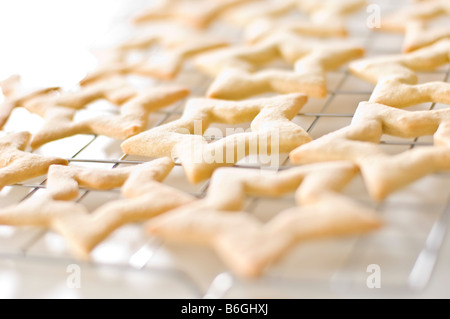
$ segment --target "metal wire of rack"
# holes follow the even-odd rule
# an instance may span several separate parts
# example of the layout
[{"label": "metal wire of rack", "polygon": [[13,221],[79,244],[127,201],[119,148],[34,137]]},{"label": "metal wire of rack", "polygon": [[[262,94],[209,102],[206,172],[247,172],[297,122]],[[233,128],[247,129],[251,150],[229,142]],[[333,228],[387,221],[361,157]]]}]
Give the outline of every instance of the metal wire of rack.
[{"label": "metal wire of rack", "polygon": [[[211,251],[205,248],[169,246],[157,239],[147,237],[137,225],[126,226],[123,235],[121,230],[103,243],[91,262],[83,262],[73,259],[58,236],[46,230],[0,228],[0,281],[2,265],[5,269],[24,268],[25,274],[29,263],[40,269],[57,268],[59,285],[66,278],[65,265],[78,264],[86,271],[87,288],[81,291],[82,296],[133,296],[154,297],[159,298],[179,296],[184,298],[287,297],[412,296],[423,293],[429,285],[442,253],[450,216],[450,175],[437,174],[416,183],[381,205],[371,202],[368,198],[361,180],[357,180],[347,191],[349,195],[375,208],[394,225],[385,231],[360,238],[336,239],[302,245],[260,279],[249,282],[233,276]],[[330,74],[330,92],[325,100],[312,100],[293,121],[299,123],[315,138],[349,124],[359,101],[367,100],[372,90],[344,68]],[[68,158],[71,164],[114,168],[124,165],[135,165],[149,160],[118,153],[120,142],[97,136],[85,136]],[[393,53],[402,37],[387,35],[377,31],[356,30],[355,34],[362,38],[368,54]],[[45,178],[7,187],[3,192],[8,198],[7,203],[18,203],[40,194],[45,188]],[[263,198],[249,198],[246,212],[267,218],[281,207],[293,205],[293,198],[289,197],[274,202]],[[179,163],[166,183],[180,188],[200,198],[205,197],[209,182],[193,186],[187,183]],[[381,145],[393,153],[411,148],[431,146],[432,142],[428,139],[400,140],[385,136]],[[117,190],[102,192],[83,188],[77,201],[93,208],[103,201],[120,196]],[[385,278],[382,290],[369,290],[365,284],[367,266],[372,263],[381,264]],[[179,117],[183,109],[183,102],[172,108],[156,112],[152,126],[156,127]],[[450,67],[433,72],[421,73],[422,78],[450,81]],[[205,92],[209,84],[208,80],[202,79],[196,89],[199,94]],[[128,287],[121,291],[108,291],[110,278],[121,287]],[[259,164],[239,163],[235,166],[251,169],[262,169]],[[291,167],[285,155],[280,170]],[[121,249],[124,244],[126,252],[116,258],[111,256]],[[64,294],[80,294],[60,288]],[[103,289],[93,287],[94,283],[104,285]],[[438,105],[419,106],[432,109]],[[99,156],[99,150],[110,150]],[[132,277],[133,284],[123,279]],[[376,43],[384,43],[385,47],[379,47]],[[425,188],[431,195],[423,195]],[[91,199],[100,195],[100,201]]]}]

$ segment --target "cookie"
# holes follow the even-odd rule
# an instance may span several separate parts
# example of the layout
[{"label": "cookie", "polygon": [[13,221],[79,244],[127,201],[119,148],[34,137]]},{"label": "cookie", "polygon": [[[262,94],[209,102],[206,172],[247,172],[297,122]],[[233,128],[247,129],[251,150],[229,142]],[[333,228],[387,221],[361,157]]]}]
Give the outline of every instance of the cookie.
[{"label": "cookie", "polygon": [[[89,169],[84,167],[55,165],[53,165],[49,168],[46,184],[46,188],[49,195],[55,200],[66,201],[75,200],[79,195],[80,188],[85,188],[99,190],[111,190],[122,187],[136,169],[136,166],[131,166],[123,168],[107,169],[101,169],[97,168]],[[153,167],[155,163],[148,165]],[[167,164],[169,168],[172,165]],[[163,180],[161,178],[157,180]]]},{"label": "cookie", "polygon": [[[244,39],[249,43],[254,43],[274,33],[287,31],[296,33],[300,35],[316,37],[342,37],[348,35],[345,18],[348,14],[353,13],[361,9],[366,2],[358,0],[340,1],[310,1],[286,0],[282,1],[253,2],[228,11],[225,15],[224,20],[243,29],[244,31]],[[299,16],[294,14],[300,12],[307,15],[304,19],[300,19]]]},{"label": "cookie", "polygon": [[[291,33],[278,33],[254,45],[241,46],[218,50],[212,53],[203,55],[196,59],[196,65],[199,70],[216,78],[207,93],[208,97],[214,98],[236,100],[243,99],[260,94],[273,91],[279,93],[304,93],[311,97],[324,98],[327,94],[326,72],[336,69],[348,62],[364,55],[364,50],[359,46],[347,41],[323,41],[301,37]],[[280,58],[288,63],[294,65],[294,71],[288,70],[273,69],[259,70],[262,66]]]},{"label": "cookie", "polygon": [[450,39],[450,27],[446,26],[436,27],[429,27],[423,22],[412,22],[408,24],[405,34],[405,37],[403,47],[403,51],[408,53],[433,44],[443,39]]},{"label": "cookie", "polygon": [[450,29],[447,25],[437,26],[432,26],[431,22],[436,18],[450,15],[450,4],[444,0],[436,0],[434,1],[428,1],[405,7],[398,11],[386,17],[381,20],[381,28],[376,30],[404,33],[405,37],[403,45],[403,51],[408,53],[433,44],[443,39],[450,39]]},{"label": "cookie", "polygon": [[[183,69],[184,65],[194,57],[202,53],[228,46],[230,42],[209,32],[201,32],[197,30],[180,26],[176,24],[167,24],[169,25],[156,26],[142,33],[121,42],[117,47],[112,49],[111,57],[101,64],[93,71],[88,74],[81,82],[82,86],[115,75],[136,75],[155,78],[163,81],[173,80],[179,73]],[[151,54],[147,52],[154,47],[159,48],[163,52]],[[140,58],[135,58],[137,53]]]},{"label": "cookie", "polygon": [[181,0],[179,1],[165,0],[136,15],[133,20],[135,24],[139,24],[169,19],[182,22],[190,26],[198,28],[205,28],[209,26],[217,19],[226,12],[226,11],[252,1],[261,1],[259,0],[221,0],[217,1],[199,0]]},{"label": "cookie", "polygon": [[33,154],[26,151],[32,135],[28,132],[20,132],[8,134],[0,138],[0,190],[7,185],[12,185],[18,183],[47,174],[48,170],[51,165],[67,165],[68,163],[66,159],[54,157],[50,157]]},{"label": "cookie", "polygon": [[[106,179],[111,176],[118,176],[126,171],[121,172],[117,175],[108,171],[84,169],[75,170],[69,167],[65,172],[60,168],[53,170],[51,178],[57,179],[49,182],[52,186],[52,193],[58,197],[73,197],[77,187],[74,183],[102,189],[122,185],[121,189],[123,198],[108,202],[94,211],[90,213],[84,205],[74,202],[55,200],[48,193],[35,199],[32,198],[11,207],[0,209],[0,224],[14,226],[31,226],[49,228],[61,234],[68,242],[75,256],[81,259],[89,259],[91,251],[114,231],[125,224],[142,222],[167,211],[192,202],[194,198],[177,190],[159,183],[167,176],[174,164],[168,158],[163,158],[142,165],[136,166],[126,172],[127,177],[123,176],[107,185]],[[94,174],[93,178],[98,177],[104,182],[96,181],[86,174]],[[62,187],[61,192],[53,188],[58,186]]]},{"label": "cookie", "polygon": [[[432,173],[450,170],[450,108],[431,111],[419,111],[413,112],[394,108],[376,103],[362,102],[358,107],[351,125],[340,130],[331,133],[298,148],[289,154],[291,161],[296,164],[302,164],[331,161],[348,160],[359,166],[371,197],[375,200],[382,201],[391,194]],[[415,138],[428,135],[434,135],[435,147],[417,147],[396,155],[389,155],[385,153],[379,144],[383,134],[405,138]]]},{"label": "cookie", "polygon": [[0,87],[2,91],[2,93],[6,98],[10,98],[18,94],[19,92],[19,87],[21,79],[20,75],[16,74],[15,74],[1,81],[0,82]]},{"label": "cookie", "polygon": [[40,97],[38,96],[46,95],[52,92],[58,91],[60,88],[56,87],[52,87],[41,89],[36,90],[29,92],[23,92],[23,88],[21,86],[21,77],[18,75],[13,75],[8,78],[0,82],[0,87],[4,96],[4,101],[0,105],[0,129],[2,129],[8,120],[14,108],[22,106],[31,100]]},{"label": "cookie", "polygon": [[421,3],[418,3],[407,6],[405,6],[398,11],[382,19],[381,30],[396,32],[406,32],[408,24],[411,22],[425,22],[450,13],[450,4],[445,0],[434,0],[432,1],[425,1]]},{"label": "cookie", "polygon": [[369,102],[384,104],[394,107],[403,108],[422,103],[431,102],[437,103],[450,104],[450,84],[445,82],[433,82],[418,84],[418,77],[416,72],[425,71],[431,71],[450,62],[450,40],[441,40],[433,45],[407,54],[400,54],[369,58],[359,60],[350,63],[349,68],[352,74],[366,81],[376,85]]},{"label": "cookie", "polygon": [[77,113],[76,109],[56,105],[52,107],[46,104],[47,109],[43,115],[45,122],[38,132],[34,134],[31,143],[31,147],[36,149],[49,142],[79,134],[89,134],[106,136],[120,140],[124,140],[141,132],[147,129],[149,115],[153,112],[170,105],[183,99],[188,96],[190,91],[186,88],[173,86],[171,87],[165,87],[151,88],[144,91],[121,106],[119,115],[105,115],[92,117],[81,121],[75,121],[74,118]]},{"label": "cookie", "polygon": [[245,4],[233,9],[229,10],[223,14],[223,21],[240,28],[244,28],[255,21],[261,19],[276,19],[285,16],[298,8],[297,0],[280,0],[278,1],[258,1]]},{"label": "cookie", "polygon": [[[166,156],[180,160],[190,182],[197,183],[209,178],[215,169],[224,166],[232,166],[242,159],[251,154],[263,155],[288,153],[298,146],[311,140],[305,130],[291,121],[296,116],[307,100],[306,96],[302,94],[292,94],[278,97],[241,101],[227,101],[201,98],[189,100],[180,119],[149,130],[130,138],[122,143],[122,151],[127,154],[155,158]],[[207,140],[201,135],[214,123],[219,123],[232,125],[251,122],[251,131],[245,132],[239,132],[208,144]]]},{"label": "cookie", "polygon": [[115,105],[121,105],[136,97],[140,92],[133,86],[128,83],[124,77],[114,76],[95,83],[70,90],[58,92],[55,94],[51,94],[43,95],[30,101],[24,102],[24,107],[30,112],[38,115],[42,117],[45,117],[48,110],[58,107],[63,107],[68,109],[77,110],[83,109],[89,104],[102,99],[106,100]]},{"label": "cookie", "polygon": [[[235,274],[248,278],[261,276],[269,266],[273,265],[297,245],[315,239],[337,236],[361,234],[378,229],[382,224],[380,217],[373,211],[339,193],[358,173],[358,169],[349,162],[330,163],[310,165],[291,169],[277,173],[265,173],[260,171],[232,168],[221,168],[214,173],[206,198],[190,205],[173,210],[148,222],[147,228],[150,234],[168,241],[206,245],[211,246]],[[247,196],[279,197],[295,191],[298,206],[281,212],[265,224],[250,213],[242,211]]]},{"label": "cookie", "polygon": [[323,1],[307,0],[299,0],[298,5],[301,11],[306,13],[311,16],[312,20],[333,23],[338,23],[342,21],[347,15],[357,12],[369,3],[365,0],[327,0]]},{"label": "cookie", "polygon": [[254,44],[264,40],[273,35],[279,33],[290,33],[301,36],[321,38],[342,37],[348,36],[348,32],[344,25],[338,25],[308,20],[294,19],[278,19],[260,18],[248,24],[243,31],[243,36],[245,43]]}]

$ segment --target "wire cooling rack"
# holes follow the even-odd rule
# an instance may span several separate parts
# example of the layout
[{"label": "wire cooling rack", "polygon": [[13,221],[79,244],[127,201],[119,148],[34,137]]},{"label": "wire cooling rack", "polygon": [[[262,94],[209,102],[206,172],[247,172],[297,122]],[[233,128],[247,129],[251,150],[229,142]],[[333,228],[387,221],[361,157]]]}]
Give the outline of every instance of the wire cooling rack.
[{"label": "wire cooling rack", "polygon": [[[300,245],[258,280],[247,281],[233,276],[213,251],[207,248],[169,244],[147,235],[139,224],[131,224],[120,228],[94,250],[91,262],[80,262],[72,257],[63,238],[48,230],[0,226],[0,297],[113,298],[270,298],[423,297],[449,297],[450,291],[444,287],[448,282],[446,269],[450,264],[450,253],[446,236],[450,213],[450,174],[434,174],[415,183],[378,204],[371,201],[359,177],[344,191],[347,195],[376,209],[386,221],[386,226],[378,232],[360,237],[321,240]],[[368,99],[374,87],[350,75],[346,67],[328,75],[330,93],[326,99],[311,99],[302,111],[294,120],[316,138],[350,124],[358,103]],[[51,143],[39,149],[38,153],[66,157],[71,164],[89,167],[113,168],[137,164],[150,160],[122,154],[119,141],[100,136],[80,135]],[[402,35],[384,33],[365,28],[366,12],[364,11],[348,19],[353,39],[365,46],[367,56],[401,52]],[[0,194],[1,207],[24,201],[41,194],[45,189],[45,177],[5,188]],[[293,195],[281,199],[249,198],[245,210],[266,221],[282,209],[294,206]],[[208,182],[197,185],[190,185],[178,163],[165,183],[202,199],[208,190]],[[412,148],[432,146],[432,138],[402,139],[384,136],[381,144],[386,151],[393,154]],[[103,191],[83,189],[77,201],[92,209],[120,196],[119,190]],[[193,87],[193,95],[203,95],[211,81],[188,66],[175,82]],[[25,125],[30,132],[39,127],[42,120],[17,108],[4,131],[14,130]],[[153,113],[150,127],[155,127],[179,118],[185,105],[182,101],[175,106]],[[450,81],[450,70],[448,66],[435,71],[420,74],[420,81]],[[372,264],[381,270],[381,289],[370,289],[367,284]],[[78,266],[81,271],[81,286],[74,288],[67,284],[72,265]],[[262,169],[258,162],[247,158],[236,165],[250,169]],[[384,2],[377,1],[385,12],[409,1]],[[447,107],[439,104],[423,104],[412,109],[434,109]],[[123,25],[119,25],[108,35],[113,38],[122,32]],[[284,169],[291,166],[286,154],[281,160]],[[98,102],[90,108],[102,108],[106,102]]]}]

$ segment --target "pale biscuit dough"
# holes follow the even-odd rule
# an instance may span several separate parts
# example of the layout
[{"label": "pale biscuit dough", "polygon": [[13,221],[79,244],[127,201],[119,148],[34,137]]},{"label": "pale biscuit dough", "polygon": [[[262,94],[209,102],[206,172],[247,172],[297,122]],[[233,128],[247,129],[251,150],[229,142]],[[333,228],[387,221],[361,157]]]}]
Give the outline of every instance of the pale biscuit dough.
[{"label": "pale biscuit dough", "polygon": [[[256,95],[272,91],[279,93],[304,93],[311,97],[324,98],[328,94],[326,72],[336,69],[348,62],[364,55],[364,51],[360,46],[348,41],[323,41],[302,37],[292,33],[277,33],[258,43],[253,45],[237,46],[202,55],[196,59],[197,69],[216,78],[207,93],[209,97],[224,99],[244,99]],[[288,63],[294,65],[294,71],[288,70],[274,69],[258,70],[263,66],[277,59],[282,59]]]},{"label": "pale biscuit dough", "polygon": [[[227,265],[237,274],[244,277],[257,277],[263,275],[266,269],[287,254],[289,250],[298,244],[314,239],[335,236],[360,234],[374,230],[383,225],[380,217],[371,209],[364,206],[338,193],[358,174],[358,168],[347,162],[318,164],[289,169],[278,173],[267,173],[253,170],[230,168],[222,168],[215,172],[206,198],[153,219],[147,224],[150,233],[166,240],[184,243],[205,244],[212,246]],[[252,215],[242,211],[247,195],[270,197],[280,197],[296,190],[296,199],[298,206],[281,212],[265,224]]]},{"label": "pale biscuit dough", "polygon": [[[81,81],[81,85],[85,85],[116,75],[136,75],[145,77],[149,77],[165,81],[172,80],[180,73],[186,63],[199,54],[228,46],[230,41],[221,37],[205,31],[200,31],[184,26],[177,24],[172,23],[154,26],[144,31],[121,42],[116,48],[112,49],[108,57],[102,61],[98,67],[91,72]],[[160,48],[163,52],[159,54],[148,53],[152,47]],[[137,53],[140,58],[135,58]]]},{"label": "pale biscuit dough", "polygon": [[231,9],[253,1],[262,1],[260,0],[217,0],[213,1],[207,0],[182,0],[178,1],[168,0],[160,1],[160,2],[134,17],[133,21],[137,24],[152,22],[154,21],[171,19],[176,21],[180,21],[187,24],[187,25],[199,28],[206,28],[227,11]]},{"label": "pale biscuit dough", "polygon": [[418,84],[418,77],[416,72],[425,71],[431,71],[450,62],[450,40],[442,40],[429,47],[424,48],[411,53],[405,54],[390,55],[363,59],[350,63],[349,68],[354,75],[366,81],[376,85],[369,102],[379,103],[401,108],[427,102],[450,104],[450,83],[436,81],[427,83]]},{"label": "pale biscuit dough", "polygon": [[402,8],[397,12],[382,18],[381,23],[381,28],[376,28],[376,30],[404,33],[405,37],[403,47],[403,52],[411,52],[424,47],[431,45],[440,40],[445,38],[450,39],[450,29],[447,24],[439,26],[432,26],[431,23],[437,18],[447,16],[447,20],[450,21],[450,3],[446,0],[435,0],[431,1],[425,1]]},{"label": "pale biscuit dough", "polygon": [[63,91],[58,92],[41,96],[25,103],[24,102],[24,107],[30,112],[38,115],[44,118],[47,111],[57,106],[75,110],[83,109],[89,104],[98,100],[104,99],[116,105],[121,105],[136,97],[141,92],[128,83],[124,77],[114,76],[86,86],[82,86],[73,90]]},{"label": "pale biscuit dough", "polygon": [[[310,137],[303,128],[290,121],[296,116],[307,100],[306,96],[302,94],[293,94],[271,98],[241,101],[236,102],[210,99],[190,99],[181,118],[132,137],[122,143],[122,150],[127,154],[154,158],[165,156],[179,159],[190,182],[197,183],[209,178],[214,170],[222,166],[230,166],[254,152],[258,154],[283,153],[289,152],[298,146],[310,141]],[[251,122],[251,132],[238,133],[228,136],[209,144],[202,135],[212,123],[235,124]],[[273,140],[277,144],[271,145]]]},{"label": "pale biscuit dough", "polygon": [[4,96],[4,101],[0,105],[0,129],[2,129],[8,120],[14,108],[23,106],[30,101],[41,96],[60,90],[60,88],[56,87],[52,87],[41,89],[36,90],[29,92],[22,92],[21,83],[21,77],[18,75],[13,75],[8,78],[4,80],[0,81],[0,88]]},{"label": "pale biscuit dough", "polygon": [[[173,163],[167,158],[162,158],[151,162],[134,167],[126,173],[127,177],[123,177],[108,186],[122,186],[121,190],[123,198],[108,202],[93,212],[89,212],[85,206],[80,203],[55,200],[48,193],[36,199],[32,198],[18,204],[0,210],[0,225],[31,226],[49,228],[61,234],[68,242],[72,251],[78,259],[89,259],[91,251],[114,231],[125,224],[143,222],[157,215],[193,201],[193,197],[161,183],[172,169]],[[73,180],[66,176],[61,176],[62,171],[57,168],[49,178],[57,178],[51,184],[56,183],[51,187],[62,187],[61,192],[52,193],[64,197],[73,197],[76,187]],[[69,168],[67,172],[76,179],[78,183],[83,184],[89,180],[88,187],[104,189],[107,185],[93,181],[89,177],[83,178],[84,174],[92,174],[91,170],[84,171],[80,168],[76,172]],[[115,173],[99,170],[94,173],[95,178],[99,176],[103,179]]]},{"label": "pale biscuit dough", "polygon": [[116,115],[110,114],[94,117],[79,121],[73,120],[78,111],[72,108],[56,105],[48,108],[49,104],[44,104],[48,107],[43,115],[45,121],[42,127],[33,137],[31,143],[32,148],[36,149],[49,142],[79,134],[90,134],[106,136],[117,139],[123,140],[142,132],[147,129],[149,115],[153,112],[173,104],[183,99],[189,95],[190,91],[186,88],[174,86],[161,86],[163,87],[151,88],[144,91],[120,106],[120,114]]},{"label": "pale biscuit dough", "polygon": [[277,33],[292,33],[301,36],[323,38],[340,37],[344,37],[348,36],[348,32],[344,26],[336,26],[336,25],[323,22],[316,22],[307,20],[295,19],[276,19],[260,18],[247,25],[243,32],[244,42],[252,44],[260,42]]},{"label": "pale biscuit dough", "polygon": [[[277,32],[293,32],[300,35],[315,37],[343,37],[348,35],[345,18],[347,15],[355,12],[362,8],[366,1],[362,0],[358,0],[336,1],[332,0],[319,2],[315,1],[281,0],[283,1],[254,2],[236,8],[227,12],[224,18],[228,22],[238,26],[243,29],[244,35],[244,40],[249,43],[254,43],[263,39]],[[302,11],[307,16],[302,19],[294,14]]]},{"label": "pale biscuit dough", "polygon": [[[351,125],[340,130],[333,132],[305,145],[301,146],[292,152],[290,156],[292,163],[301,164],[341,160],[348,160],[359,166],[370,194],[374,200],[382,201],[392,193],[409,185],[419,179],[433,173],[450,170],[450,109],[410,112],[375,103],[362,102],[356,111],[354,119]],[[415,138],[427,135],[434,135],[435,147],[417,147],[397,155],[387,155],[378,144],[384,134],[406,138]]]},{"label": "pale biscuit dough", "polygon": [[49,167],[56,164],[63,165],[67,165],[68,161],[65,159],[54,157],[50,157],[33,154],[26,151],[29,145],[31,134],[28,132],[21,132],[8,134],[0,138],[0,190],[7,185],[12,185],[18,183],[47,174]]}]

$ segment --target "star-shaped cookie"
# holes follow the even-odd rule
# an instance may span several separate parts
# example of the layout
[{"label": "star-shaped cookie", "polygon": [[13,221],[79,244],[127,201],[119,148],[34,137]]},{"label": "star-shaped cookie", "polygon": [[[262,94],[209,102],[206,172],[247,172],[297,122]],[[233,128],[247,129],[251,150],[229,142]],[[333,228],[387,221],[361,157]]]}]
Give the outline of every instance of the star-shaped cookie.
[{"label": "star-shaped cookie", "polygon": [[278,18],[282,16],[298,12],[305,14],[309,17],[311,21],[320,23],[326,21],[338,28],[344,27],[342,23],[345,17],[362,9],[367,3],[365,0],[324,0],[320,1],[310,0],[279,0],[275,1],[263,1],[251,2],[227,11],[223,16],[225,20],[242,27],[244,27],[258,19],[274,18]]},{"label": "star-shaped cookie", "polygon": [[[122,143],[122,150],[127,154],[155,158],[166,156],[180,160],[191,183],[197,183],[209,178],[215,169],[222,166],[232,166],[245,157],[252,154],[269,156],[269,160],[273,160],[270,154],[275,155],[289,152],[298,146],[311,140],[305,130],[291,121],[296,116],[307,100],[306,96],[302,94],[293,94],[271,98],[241,101],[229,101],[210,99],[192,99],[188,101],[183,114],[180,119],[174,121],[134,136]],[[202,136],[213,123],[219,123],[232,125],[251,122],[251,131],[237,132],[210,143]]]},{"label": "star-shaped cookie", "polygon": [[[256,95],[268,92],[287,93],[304,93],[311,97],[324,98],[328,92],[326,77],[326,72],[336,69],[348,62],[364,55],[364,49],[351,42],[342,40],[324,41],[302,37],[291,33],[277,33],[254,45],[236,46],[202,55],[196,59],[196,65],[199,70],[216,78],[207,93],[209,97],[234,100],[243,99]],[[281,59],[294,66],[294,71],[272,68],[260,70],[261,67],[275,60]]]},{"label": "star-shaped cookie", "polygon": [[0,190],[7,185],[12,185],[18,183],[37,177],[47,174],[49,167],[56,164],[63,165],[67,165],[68,164],[67,160],[55,157],[49,157],[33,154],[26,151],[31,138],[31,134],[27,132],[20,132],[8,134],[0,138]]},{"label": "star-shaped cookie", "polygon": [[57,87],[52,87],[30,91],[31,92],[24,92],[24,90],[21,86],[21,77],[18,75],[13,75],[8,78],[0,82],[0,88],[4,96],[4,101],[0,103],[0,129],[2,129],[8,120],[10,115],[14,108],[22,106],[31,100],[40,96],[49,94],[50,93],[61,89]]},{"label": "star-shaped cookie", "polygon": [[329,23],[312,21],[305,19],[297,19],[289,18],[281,19],[261,18],[247,24],[247,25],[243,31],[243,38],[246,43],[253,44],[260,42],[277,33],[292,33],[301,36],[319,38],[346,37],[348,35],[347,29],[343,26],[340,27]]},{"label": "star-shaped cookie", "polygon": [[348,34],[347,29],[344,23],[332,23],[321,21],[315,21],[309,17],[301,18],[297,16],[291,17],[292,12],[294,12],[299,8],[296,0],[288,0],[286,1],[272,1],[261,3],[260,2],[250,3],[229,11],[225,16],[224,20],[242,29],[243,40],[247,43],[256,43],[276,33],[285,32],[291,32],[299,35],[315,37],[343,37]]},{"label": "star-shaped cookie", "polygon": [[[361,234],[379,228],[382,223],[380,217],[369,208],[363,206],[339,193],[358,173],[358,169],[349,162],[337,162],[299,167],[276,173],[265,173],[260,171],[232,168],[223,168],[216,171],[211,180],[211,184],[206,198],[158,217],[150,221],[147,227],[150,233],[166,240],[212,246],[225,263],[237,274],[244,277],[260,277],[268,267],[278,261],[295,245],[314,239],[333,236]],[[247,195],[270,197],[277,198],[296,190],[296,199],[298,206],[281,212],[265,224],[256,217],[242,210]]]},{"label": "star-shaped cookie", "polygon": [[320,21],[327,21],[330,23],[338,23],[345,19],[347,15],[357,12],[363,8],[367,4],[367,0],[325,0],[321,1],[311,0],[297,0],[298,5],[301,11],[305,12],[311,16],[313,20]]},{"label": "star-shaped cookie", "polygon": [[[54,168],[49,176],[50,193],[59,198],[73,198],[78,191],[78,185],[84,185],[94,189],[97,188],[101,189],[121,187],[123,198],[108,202],[94,211],[90,213],[84,205],[74,202],[70,202],[54,199],[48,194],[35,199],[31,198],[21,203],[0,210],[0,224],[15,226],[32,226],[49,228],[61,234],[69,243],[75,255],[79,258],[88,259],[91,251],[114,231],[125,224],[141,222],[180,206],[192,202],[194,198],[173,188],[166,186],[161,183],[173,167],[171,160],[167,158],[163,158],[128,169],[120,169],[108,171],[77,168]],[[108,185],[108,178],[112,179]]]},{"label": "star-shaped cookie", "polygon": [[[300,164],[341,160],[348,160],[359,166],[370,194],[374,200],[381,201],[394,192],[406,186],[423,177],[436,172],[450,170],[450,108],[428,111],[418,111],[412,112],[374,103],[364,102],[359,105],[351,125],[322,137],[298,148],[290,154],[291,161],[296,164]],[[405,138],[415,138],[433,134],[435,143],[433,147],[417,147],[396,155],[387,155],[378,144],[384,134]]]},{"label": "star-shaped cookie", "polygon": [[418,84],[418,77],[416,72],[425,71],[431,71],[450,62],[450,40],[441,40],[433,45],[407,54],[390,55],[363,59],[350,63],[349,68],[354,75],[368,82],[376,85],[369,102],[379,103],[401,108],[428,102],[450,104],[450,84],[445,82],[431,82]]},{"label": "star-shaped cookie", "polygon": [[376,30],[405,33],[405,39],[402,47],[404,52],[411,52],[424,47],[431,45],[440,40],[445,38],[450,39],[450,28],[448,24],[439,26],[430,26],[431,22],[436,18],[446,16],[450,22],[450,5],[448,1],[444,0],[435,0],[415,4],[405,7],[394,13],[382,19],[381,28]]},{"label": "star-shaped cookie", "polygon": [[385,16],[382,20],[382,29],[391,31],[404,32],[408,23],[416,21],[429,21],[441,16],[446,15],[450,10],[449,6],[448,1],[444,0],[433,0],[431,1],[424,1],[420,3],[416,3],[406,6],[402,6],[399,10],[395,11],[389,15]]},{"label": "star-shaped cookie", "polygon": [[78,87],[73,90],[61,91],[55,93],[43,95],[37,97],[23,105],[27,110],[44,118],[47,111],[57,106],[75,110],[83,109],[89,104],[102,99],[106,100],[115,105],[121,105],[136,97],[140,92],[133,86],[128,83],[124,77],[117,76],[113,76],[89,85]]},{"label": "star-shaped cookie", "polygon": [[[80,84],[85,85],[115,75],[136,75],[155,78],[161,80],[171,80],[175,78],[183,68],[184,65],[194,57],[202,53],[224,47],[229,45],[229,41],[221,37],[214,35],[211,32],[201,31],[177,24],[171,23],[151,27],[123,41],[109,53],[108,58],[82,80]],[[160,52],[152,52],[151,48],[157,48]]]},{"label": "star-shaped cookie", "polygon": [[120,106],[120,115],[108,114],[100,116],[95,116],[78,122],[74,118],[78,111],[75,109],[56,104],[52,106],[43,101],[42,105],[46,108],[42,115],[46,121],[38,132],[34,134],[31,143],[32,148],[36,149],[49,142],[79,134],[90,134],[107,136],[113,138],[124,140],[141,132],[147,128],[148,120],[149,115],[157,110],[168,106],[188,96],[190,91],[186,88],[175,86],[167,86],[147,89]]},{"label": "star-shaped cookie", "polygon": [[177,1],[169,0],[163,0],[134,17],[133,21],[138,24],[161,20],[171,19],[176,21],[180,21],[187,24],[187,25],[199,28],[206,28],[227,11],[231,9],[252,1],[262,1],[260,0],[217,0],[213,1],[203,0],[181,0]]}]

